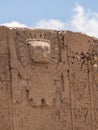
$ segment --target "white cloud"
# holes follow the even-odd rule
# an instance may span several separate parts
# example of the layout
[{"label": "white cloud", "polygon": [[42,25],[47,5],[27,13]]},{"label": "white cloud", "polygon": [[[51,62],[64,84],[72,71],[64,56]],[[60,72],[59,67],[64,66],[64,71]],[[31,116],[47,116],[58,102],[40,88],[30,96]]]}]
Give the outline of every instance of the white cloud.
[{"label": "white cloud", "polygon": [[16,21],[14,21],[10,22],[1,24],[2,27],[2,25],[10,28],[18,28],[16,27],[20,28],[23,28],[28,27],[24,24],[22,24]]},{"label": "white cloud", "polygon": [[[48,19],[50,20],[43,19],[39,21],[35,24],[34,28],[52,29],[59,30],[70,30],[84,33],[89,35],[92,36],[98,37],[98,12],[93,12],[93,11],[89,9],[90,10],[86,10],[80,5],[78,3],[74,9],[74,12],[72,17],[71,20],[72,21],[67,21],[63,22],[57,19]],[[22,28],[28,27],[24,24],[22,24],[16,21],[13,21],[13,22],[1,24],[2,25],[12,28],[15,27],[21,28],[24,27]]]},{"label": "white cloud", "polygon": [[86,10],[80,5],[78,3],[74,9],[74,12],[72,17],[71,20],[72,21],[67,21],[63,22],[59,20],[52,19],[48,20],[40,20],[40,21],[36,23],[35,27],[38,28],[53,29],[61,30],[65,30],[65,29],[79,32],[84,33],[88,35],[98,37],[98,13],[96,12],[91,11],[90,9]]},{"label": "white cloud", "polygon": [[68,24],[56,19],[52,19],[48,20],[42,19],[44,20],[40,20],[40,21],[36,23],[35,28],[39,28],[52,29],[60,30],[65,29],[65,28],[67,25]]},{"label": "white cloud", "polygon": [[91,36],[95,36],[98,37],[98,13],[96,12],[94,12],[90,10],[86,10],[81,6],[79,5],[78,4],[74,10],[75,11],[73,16],[72,19],[71,23],[70,24],[72,28],[76,31],[78,31],[84,33],[85,33]]}]

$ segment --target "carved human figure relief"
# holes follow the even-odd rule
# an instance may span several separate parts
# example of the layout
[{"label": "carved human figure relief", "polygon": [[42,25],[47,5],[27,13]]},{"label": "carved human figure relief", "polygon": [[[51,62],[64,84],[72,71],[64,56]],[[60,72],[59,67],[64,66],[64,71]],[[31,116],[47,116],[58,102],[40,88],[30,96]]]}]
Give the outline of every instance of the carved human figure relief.
[{"label": "carved human figure relief", "polygon": [[[43,40],[29,39],[28,41],[27,39],[27,44],[25,44],[25,46],[27,45],[26,52],[28,47],[28,52],[31,66],[27,65],[27,69],[26,67],[24,67],[22,76],[26,75],[24,80],[28,80],[28,82],[26,86],[25,84],[26,90],[27,92],[28,90],[28,99],[33,101],[33,105],[36,106],[40,106],[44,101],[46,105],[50,105],[51,106],[55,97],[56,86],[55,81],[55,72],[56,74],[54,67],[57,62],[55,63],[53,59],[50,57],[54,56],[52,48],[52,44],[48,41],[47,40]],[[56,61],[58,56],[59,51],[54,55],[58,55],[56,57]],[[22,60],[22,56],[20,60],[21,62]],[[19,81],[22,82],[22,80]],[[23,51],[22,53],[24,53]],[[57,45],[56,46],[57,48]],[[21,86],[21,83],[20,84]]]},{"label": "carved human figure relief", "polygon": [[31,81],[29,79],[30,84],[29,97],[29,99],[33,99],[34,103],[34,105],[39,106],[44,102],[48,105],[52,105],[52,102],[54,98],[55,88],[55,86],[53,80],[53,73],[48,68],[51,61],[50,60],[51,50],[51,46],[49,42],[45,41],[39,41],[33,40],[28,42],[29,46],[30,54],[32,65],[32,71],[31,75],[32,73]]}]

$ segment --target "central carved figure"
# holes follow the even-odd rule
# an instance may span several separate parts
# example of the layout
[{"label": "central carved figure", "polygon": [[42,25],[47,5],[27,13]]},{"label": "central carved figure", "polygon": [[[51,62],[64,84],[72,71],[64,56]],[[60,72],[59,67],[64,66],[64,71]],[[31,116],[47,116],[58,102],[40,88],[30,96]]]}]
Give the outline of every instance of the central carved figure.
[{"label": "central carved figure", "polygon": [[32,62],[32,80],[28,82],[32,82],[30,84],[29,96],[30,97],[28,98],[33,100],[33,104],[37,106],[40,106],[41,105],[43,101],[48,105],[52,105],[52,102],[55,96],[54,97],[55,92],[55,88],[52,77],[53,77],[52,74],[51,70],[48,69],[49,64],[50,60],[50,50],[51,52],[50,43],[48,42],[36,40],[29,40],[28,43],[29,45],[30,55]]},{"label": "central carved figure", "polygon": [[[24,51],[18,51],[18,52],[20,56],[20,64],[25,66],[23,67],[22,68],[24,73],[29,73],[27,74],[22,74],[22,76],[27,75],[21,80],[20,78],[20,88],[24,86],[25,86],[28,92],[28,99],[31,100],[32,100],[32,106],[40,106],[44,103],[43,102],[47,105],[51,106],[52,105],[55,98],[55,96],[56,88],[57,84],[61,85],[59,84],[61,83],[56,83],[56,81],[60,82],[60,77],[58,77],[57,74],[55,74],[57,70],[55,69],[59,58],[58,55],[59,51],[58,50],[58,45],[56,44],[53,45],[50,41],[46,40],[32,39],[28,39],[26,44],[25,42],[22,47],[24,47]],[[18,50],[22,50],[21,47],[20,43],[18,41]],[[30,61],[30,62],[26,60],[27,59],[31,60]],[[55,51],[52,49],[55,48]],[[58,78],[57,80],[56,75]]]}]

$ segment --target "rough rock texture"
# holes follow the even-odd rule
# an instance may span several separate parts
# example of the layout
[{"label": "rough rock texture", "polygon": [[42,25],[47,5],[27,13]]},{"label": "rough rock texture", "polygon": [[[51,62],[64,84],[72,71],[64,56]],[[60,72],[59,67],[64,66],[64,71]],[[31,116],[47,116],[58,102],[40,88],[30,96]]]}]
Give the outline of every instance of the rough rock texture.
[{"label": "rough rock texture", "polygon": [[84,34],[61,31],[43,30],[19,29],[9,29],[5,27],[0,27],[0,130],[98,130],[98,40],[94,38],[84,35]]}]

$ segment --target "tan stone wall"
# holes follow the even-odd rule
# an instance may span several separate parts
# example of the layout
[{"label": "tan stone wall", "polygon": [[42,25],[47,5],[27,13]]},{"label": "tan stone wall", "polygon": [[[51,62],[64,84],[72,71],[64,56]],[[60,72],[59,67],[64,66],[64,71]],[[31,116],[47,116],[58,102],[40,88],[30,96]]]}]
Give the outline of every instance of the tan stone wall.
[{"label": "tan stone wall", "polygon": [[15,29],[9,29],[5,27],[0,27],[0,130],[98,130],[98,67],[98,40],[94,38],[84,35],[84,34],[61,31],[45,30]]}]

